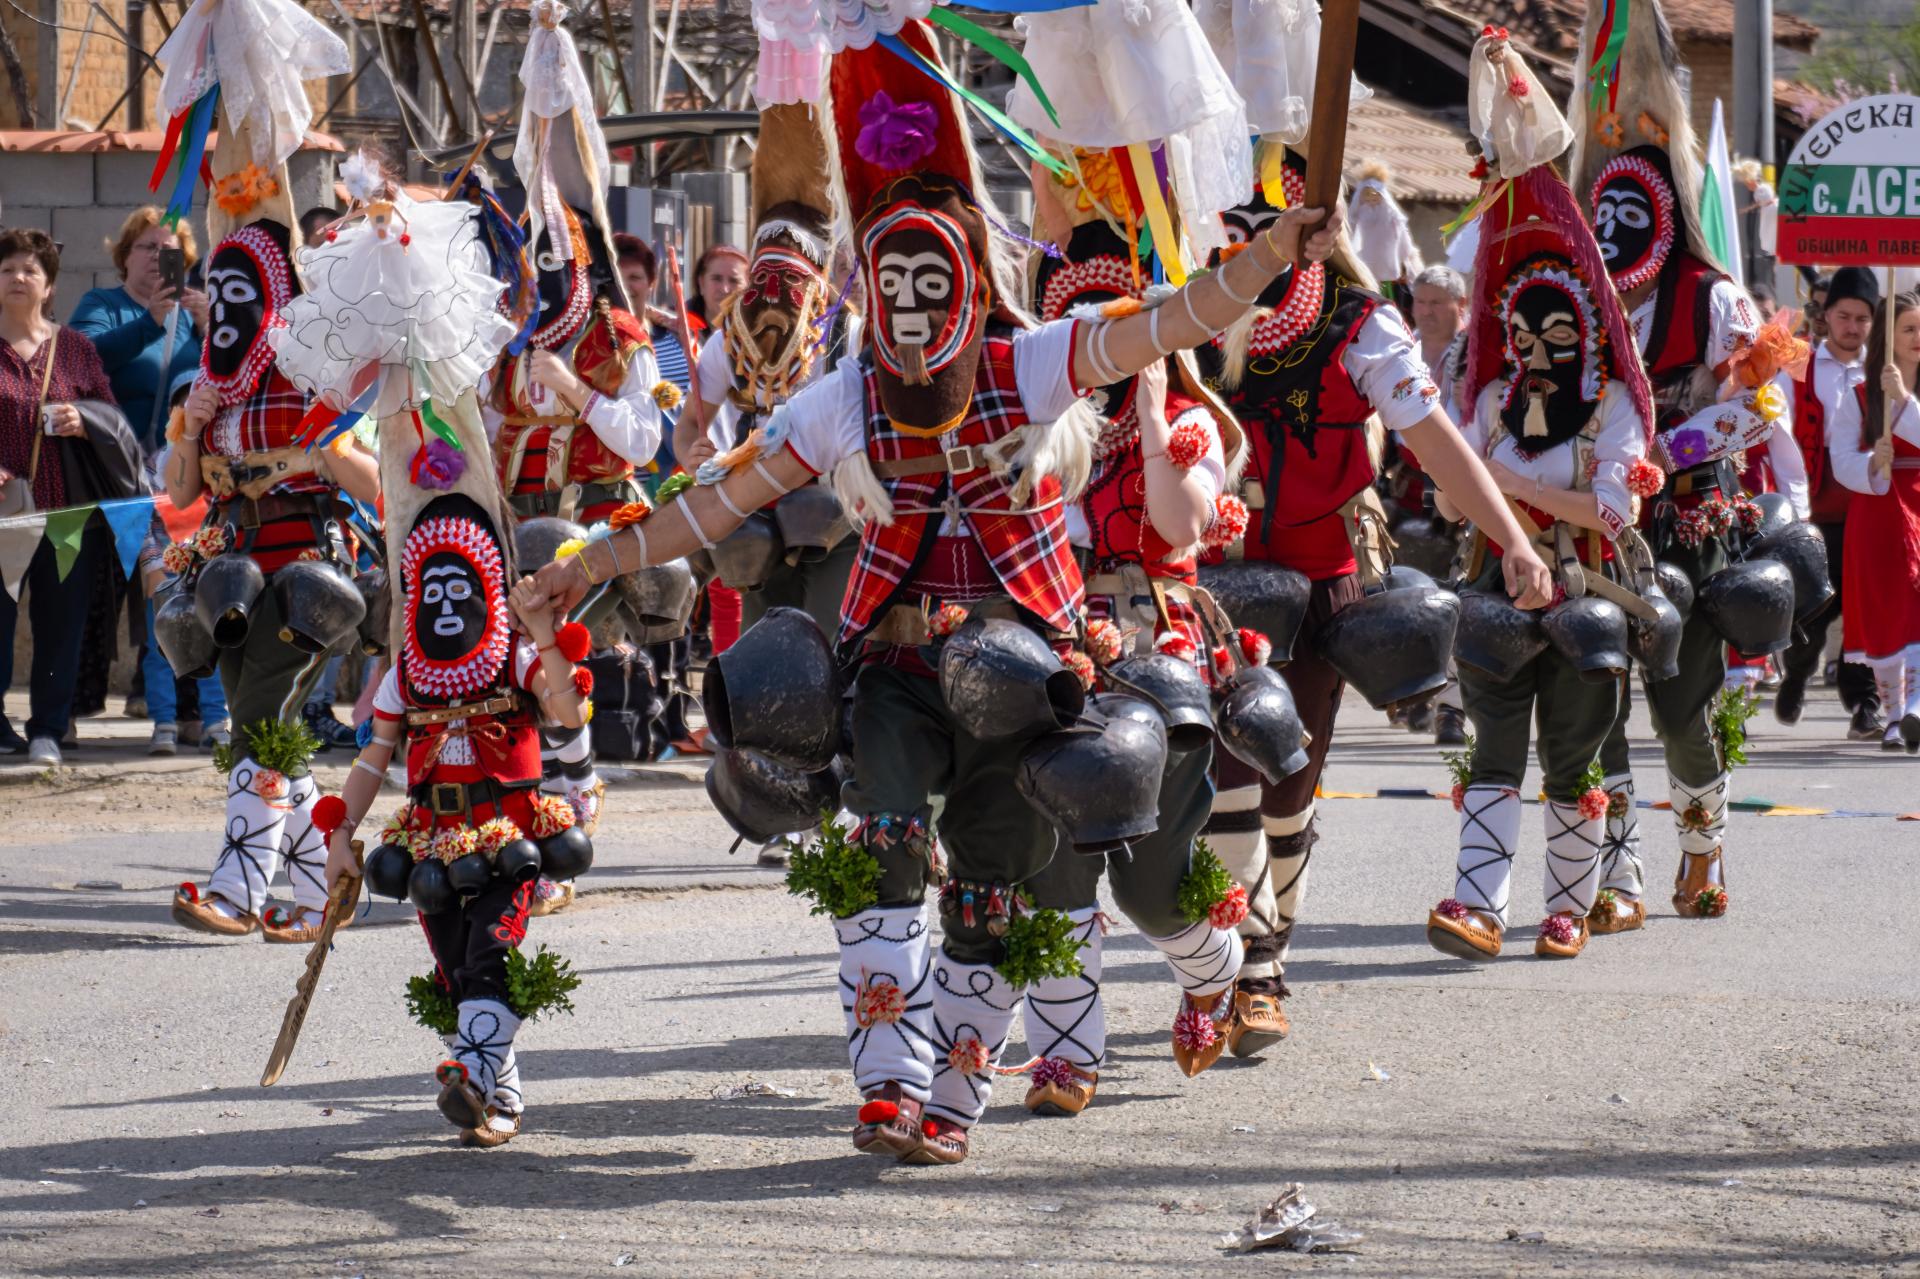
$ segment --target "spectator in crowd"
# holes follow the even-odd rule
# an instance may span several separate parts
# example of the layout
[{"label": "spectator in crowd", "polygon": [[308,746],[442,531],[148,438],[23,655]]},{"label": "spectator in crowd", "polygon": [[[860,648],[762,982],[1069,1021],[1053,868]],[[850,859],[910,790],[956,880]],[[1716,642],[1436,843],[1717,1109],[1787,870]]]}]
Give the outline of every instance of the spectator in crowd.
[{"label": "spectator in crowd", "polygon": [[[196,368],[209,305],[205,291],[169,283],[163,274],[162,255],[177,249],[187,271],[193,267],[199,255],[190,223],[183,219],[176,227],[162,222],[162,209],[149,205],[130,213],[108,250],[122,282],[116,287],[92,289],[82,297],[70,321],[72,329],[90,339],[111,382],[113,393],[146,452],[156,449],[167,412],[163,391],[181,371]],[[171,347],[168,340],[168,318],[173,317]]]},{"label": "spectator in crowd", "polygon": [[1832,279],[1830,275],[1820,275],[1813,278],[1809,290],[1809,297],[1804,309],[1806,329],[1805,336],[1809,342],[1817,343],[1826,339],[1828,334],[1825,312]]},{"label": "spectator in crowd", "polygon": [[[79,453],[66,445],[87,442],[91,417],[102,429],[125,436],[127,429],[99,355],[86,336],[47,318],[60,266],[59,250],[45,233],[33,228],[0,231],[0,480],[0,511],[55,510],[99,497],[77,470]],[[105,551],[102,537],[89,533],[65,573],[59,571],[52,542],[42,540],[23,575],[29,598],[32,651],[25,741],[0,714],[0,753],[25,753],[35,765],[61,764],[60,742],[67,730],[98,557]],[[0,690],[11,684],[18,603],[0,590]]]},{"label": "spectator in crowd", "polygon": [[[155,511],[147,540],[142,547],[137,566],[146,608],[147,643],[140,656],[139,666],[146,690],[146,712],[153,722],[148,754],[172,757],[185,737],[189,744],[203,743],[210,748],[230,741],[224,692],[216,674],[201,678],[177,677],[154,639],[154,612],[169,578],[160,560],[170,542],[162,517]],[[197,368],[188,368],[175,375],[167,402],[170,408],[182,405],[197,375]]]},{"label": "spectator in crowd", "polygon": [[300,216],[299,227],[302,244],[306,247],[313,247],[322,240],[326,228],[343,216],[340,211],[328,206],[314,206]]},{"label": "spectator in crowd", "polygon": [[1443,404],[1452,412],[1452,389],[1458,364],[1464,357],[1465,312],[1467,291],[1464,276],[1446,265],[1432,265],[1418,272],[1412,283],[1412,321],[1419,343],[1421,357],[1441,391]]},{"label": "spectator in crowd", "polygon": [[1754,303],[1763,324],[1771,321],[1780,308],[1776,294],[1772,286],[1763,282],[1756,282],[1749,287],[1748,292]]},{"label": "spectator in crowd", "polygon": [[694,272],[697,296],[688,301],[689,313],[700,321],[695,327],[695,338],[711,323],[721,302],[745,285],[749,258],[740,248],[723,243],[710,246],[697,260]]}]

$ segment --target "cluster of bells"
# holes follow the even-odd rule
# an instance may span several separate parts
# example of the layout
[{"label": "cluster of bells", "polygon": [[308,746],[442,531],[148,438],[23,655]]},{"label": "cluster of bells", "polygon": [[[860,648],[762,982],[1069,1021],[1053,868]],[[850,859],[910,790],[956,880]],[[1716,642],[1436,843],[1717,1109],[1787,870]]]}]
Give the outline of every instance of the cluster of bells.
[{"label": "cluster of bells", "polygon": [[407,900],[422,913],[433,914],[449,909],[462,900],[484,893],[500,881],[514,888],[529,883],[542,874],[554,880],[572,880],[591,868],[593,856],[592,840],[576,824],[538,841],[523,837],[502,845],[491,857],[481,851],[465,854],[447,863],[432,855],[416,861],[406,847],[383,843],[365,858],[363,875],[372,895]]},{"label": "cluster of bells", "polygon": [[336,558],[296,561],[276,571],[270,585],[256,561],[248,554],[229,552],[215,556],[178,580],[155,611],[155,639],[177,676],[199,679],[213,674],[220,650],[245,645],[261,597],[271,587],[281,622],[279,638],[310,655],[335,649],[357,636],[359,647],[370,656],[385,652],[390,608],[386,571],[379,567],[355,575]]},{"label": "cluster of bells", "polygon": [[[971,737],[1019,751],[1015,785],[1076,852],[1095,856],[1115,852],[1157,828],[1159,787],[1169,759],[1216,741],[1275,782],[1307,765],[1304,734],[1290,693],[1275,669],[1244,668],[1215,691],[1189,662],[1164,654],[1131,657],[1104,670],[1106,691],[1091,693],[1004,596],[980,602],[948,638],[925,654],[956,724]],[[715,662],[704,679],[703,704],[717,751],[705,781],[708,795],[725,820],[744,839],[759,843],[807,829],[838,807],[851,751],[849,708],[838,662],[815,622],[799,609],[775,608]],[[1295,573],[1295,612],[1290,637],[1304,612],[1308,584]],[[1291,646],[1280,646],[1275,660],[1287,660]]]},{"label": "cluster of bells", "polygon": [[[1602,681],[1619,676],[1638,661],[1648,679],[1657,681],[1675,676],[1684,624],[1696,609],[1719,636],[1748,658],[1777,654],[1791,644],[1796,628],[1825,607],[1833,595],[1823,538],[1815,527],[1797,520],[1785,495],[1768,492],[1752,499],[1762,515],[1755,531],[1733,535],[1735,561],[1695,586],[1681,570],[1665,561],[1647,565],[1631,585],[1652,616],[1629,615],[1617,602],[1591,595],[1569,598],[1544,611],[1519,611],[1504,595],[1470,590],[1458,595],[1455,658],[1498,679],[1508,679],[1551,645],[1589,679]],[[1402,558],[1444,573],[1453,553],[1451,534],[1415,517],[1394,529]],[[1389,577],[1409,571],[1403,563]]]}]

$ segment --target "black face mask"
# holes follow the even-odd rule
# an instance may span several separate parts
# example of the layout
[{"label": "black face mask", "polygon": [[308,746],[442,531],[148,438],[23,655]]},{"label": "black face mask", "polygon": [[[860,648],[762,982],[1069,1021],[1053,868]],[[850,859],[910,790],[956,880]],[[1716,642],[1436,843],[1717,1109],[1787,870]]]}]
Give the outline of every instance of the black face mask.
[{"label": "black face mask", "polygon": [[424,559],[419,576],[419,602],[414,621],[416,641],[422,654],[435,662],[454,662],[466,657],[480,646],[485,634],[489,607],[478,570],[468,559],[452,551],[439,551]]},{"label": "black face mask", "polygon": [[1585,354],[1578,307],[1563,289],[1543,282],[1522,288],[1514,302],[1508,338],[1518,357],[1514,391],[1500,413],[1503,426],[1524,453],[1535,454],[1570,439],[1584,429],[1597,405],[1583,398],[1582,385],[1586,373]]},{"label": "black face mask", "polygon": [[263,332],[268,308],[267,288],[252,256],[236,244],[223,244],[211,257],[206,275],[209,304],[207,351],[207,369],[215,378],[228,379],[237,373]]},{"label": "black face mask", "polygon": [[[1278,218],[1281,211],[1274,208],[1261,197],[1251,202],[1224,211],[1221,216],[1230,244],[1249,244]],[[1292,276],[1290,272],[1283,272],[1278,278],[1263,289],[1256,299],[1256,305],[1269,308],[1278,307],[1284,300]]]},{"label": "black face mask", "polygon": [[[1605,264],[1617,287],[1624,291],[1638,287],[1654,277],[1664,265],[1672,249],[1675,233],[1670,191],[1656,174],[1650,178],[1634,172],[1616,172],[1597,189],[1594,198],[1594,232]],[[1662,183],[1657,188],[1649,181]]]}]

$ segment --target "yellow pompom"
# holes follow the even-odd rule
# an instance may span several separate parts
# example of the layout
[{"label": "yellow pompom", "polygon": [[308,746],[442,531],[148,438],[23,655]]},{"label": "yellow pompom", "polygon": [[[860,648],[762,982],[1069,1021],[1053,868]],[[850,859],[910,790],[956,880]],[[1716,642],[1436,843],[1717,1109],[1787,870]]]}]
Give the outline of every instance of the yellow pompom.
[{"label": "yellow pompom", "polygon": [[1778,386],[1772,383],[1767,383],[1753,390],[1751,401],[1752,410],[1763,420],[1770,422],[1778,420],[1786,410],[1785,396]]},{"label": "yellow pompom", "polygon": [[590,699],[585,699],[582,705],[582,721],[583,725],[587,725],[591,723],[594,712],[594,702]]},{"label": "yellow pompom", "polygon": [[671,411],[679,407],[682,401],[683,394],[679,387],[670,381],[662,380],[655,385],[652,392],[657,406],[664,410]]},{"label": "yellow pompom", "polygon": [[582,551],[587,544],[584,539],[576,538],[571,538],[562,542],[555,550],[555,559],[559,560],[571,557]]}]

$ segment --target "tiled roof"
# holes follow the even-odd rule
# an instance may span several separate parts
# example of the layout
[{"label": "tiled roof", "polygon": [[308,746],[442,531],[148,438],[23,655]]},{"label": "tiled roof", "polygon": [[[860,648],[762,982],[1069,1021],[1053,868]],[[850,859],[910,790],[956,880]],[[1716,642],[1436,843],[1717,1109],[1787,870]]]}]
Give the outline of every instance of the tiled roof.
[{"label": "tiled roof", "polygon": [[1371,161],[1384,163],[1392,173],[1388,186],[1397,200],[1464,203],[1475,197],[1479,185],[1467,175],[1473,161],[1466,149],[1466,132],[1432,114],[1377,91],[1372,99],[1351,110],[1344,165],[1349,180],[1356,178],[1361,167]]},{"label": "tiled roof", "polygon": [[[115,151],[158,152],[164,140],[163,130],[120,131],[38,130],[0,130],[0,152],[91,153]],[[312,150],[343,151],[342,145],[333,135],[309,131],[302,149]],[[209,153],[218,136],[217,132],[209,135],[208,144]]]},{"label": "tiled roof", "polygon": [[[1575,60],[1580,30],[1588,5],[1582,0],[1425,0],[1417,0],[1425,8],[1461,15],[1475,23],[1505,26],[1526,46],[1570,63]],[[1677,40],[1716,43],[1731,43],[1734,31],[1734,0],[1662,0],[1661,6]],[[1773,27],[1775,44],[1798,50],[1810,50],[1821,29],[1800,18],[1776,10]]]}]

